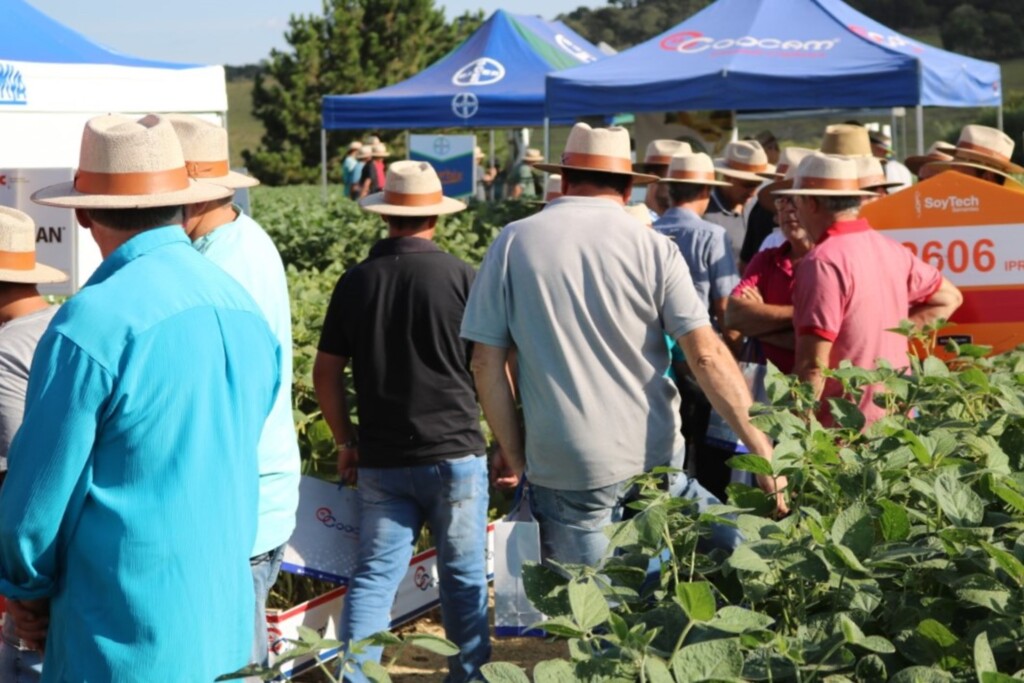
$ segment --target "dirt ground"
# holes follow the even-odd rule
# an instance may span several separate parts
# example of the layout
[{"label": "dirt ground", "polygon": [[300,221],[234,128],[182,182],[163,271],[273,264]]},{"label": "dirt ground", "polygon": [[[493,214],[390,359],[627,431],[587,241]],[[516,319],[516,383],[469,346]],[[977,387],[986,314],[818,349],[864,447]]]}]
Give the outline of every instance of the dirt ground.
[{"label": "dirt ground", "polygon": [[[553,658],[563,657],[567,655],[566,642],[540,638],[492,638],[492,661],[512,662],[531,672],[537,662]],[[401,659],[389,670],[394,683],[442,683],[447,673],[447,662],[445,658],[420,649],[408,648],[402,653]],[[435,609],[413,622],[398,629],[397,634],[424,633],[444,637],[444,632],[440,620],[440,610]],[[319,683],[328,680],[320,674],[311,672],[295,678],[294,680],[307,683]],[[387,649],[381,663],[387,664],[394,653]],[[493,620],[493,593],[490,612]]]}]

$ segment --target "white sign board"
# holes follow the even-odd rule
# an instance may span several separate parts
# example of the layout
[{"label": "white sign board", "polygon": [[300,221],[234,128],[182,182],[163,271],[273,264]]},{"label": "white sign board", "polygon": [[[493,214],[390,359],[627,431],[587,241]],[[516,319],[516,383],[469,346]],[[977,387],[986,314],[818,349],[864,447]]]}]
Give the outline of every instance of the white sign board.
[{"label": "white sign board", "polygon": [[442,183],[444,195],[450,197],[464,197],[473,194],[475,186],[475,167],[474,152],[476,141],[475,135],[428,135],[414,134],[409,136],[409,159],[429,162],[435,169]]}]

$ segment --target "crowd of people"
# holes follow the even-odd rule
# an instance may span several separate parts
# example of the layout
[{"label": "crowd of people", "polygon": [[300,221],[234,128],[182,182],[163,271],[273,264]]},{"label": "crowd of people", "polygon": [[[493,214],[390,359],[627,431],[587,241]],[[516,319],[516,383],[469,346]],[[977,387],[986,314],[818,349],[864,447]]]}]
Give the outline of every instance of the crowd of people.
[{"label": "crowd of people", "polygon": [[[352,145],[343,163],[344,191],[385,222],[388,233],[336,283],[326,311],[313,372],[316,396],[337,445],[339,479],[356,488],[360,514],[358,551],[337,634],[346,645],[386,628],[398,585],[425,524],[436,543],[443,625],[460,652],[449,659],[448,681],[476,681],[490,656],[485,555],[489,485],[521,488],[539,525],[544,560],[598,566],[607,552],[606,526],[622,519],[634,495],[632,477],[666,465],[665,488],[703,508],[722,500],[732,475],[725,461],[739,448],[771,461],[773,443],[748,420],[753,395],[736,359],[761,357],[811,383],[822,400],[843,392],[823,371],[839,364],[907,366],[907,339],[890,331],[906,318],[920,326],[956,312],[961,294],[940,272],[873,228],[859,215],[862,205],[907,185],[901,167],[921,178],[950,169],[999,184],[1014,184],[1013,141],[996,129],[966,125],[955,147],[934,147],[897,168],[888,143],[855,122],[828,126],[818,149],[784,148],[768,133],[728,144],[719,160],[675,140],[655,140],[634,164],[627,130],[574,125],[557,164],[531,149],[522,162],[522,191],[540,210],[503,228],[477,271],[435,244],[443,216],[465,210],[465,203],[445,196],[437,172],[425,161],[384,162],[389,150],[378,140]],[[100,249],[104,261],[78,294],[58,308],[45,302],[36,287],[67,276],[35,261],[34,224],[21,212],[0,208],[0,593],[8,598],[0,652],[1,680],[203,681],[267,659],[265,604],[293,528],[298,500],[299,455],[291,411],[291,334],[287,287],[282,262],[267,233],[232,203],[234,191],[258,181],[229,169],[226,131],[192,116],[99,116],[86,123],[75,180],[35,192],[39,204],[70,208]],[[780,516],[787,513],[787,480],[765,475],[755,479]],[[727,553],[743,540],[736,527],[716,526],[709,544]],[[714,414],[737,438],[725,444],[708,433]],[[868,389],[858,403],[869,423],[882,415]],[[480,426],[481,408],[496,442],[489,450]],[[630,206],[633,188],[648,186],[644,203]],[[551,173],[542,187],[532,187],[539,172]],[[356,659],[380,659],[372,647]],[[830,425],[827,402],[818,417]]]}]

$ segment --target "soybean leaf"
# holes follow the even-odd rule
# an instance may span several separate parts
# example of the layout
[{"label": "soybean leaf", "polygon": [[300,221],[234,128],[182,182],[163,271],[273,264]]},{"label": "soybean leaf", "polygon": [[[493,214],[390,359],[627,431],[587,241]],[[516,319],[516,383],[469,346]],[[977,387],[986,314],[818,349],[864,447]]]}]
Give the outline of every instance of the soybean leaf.
[{"label": "soybean leaf", "polygon": [[1020,683],[1020,679],[1014,677],[1009,675],[997,672],[985,672],[980,676],[981,683]]},{"label": "soybean leaf", "polygon": [[934,619],[929,618],[921,621],[916,630],[917,633],[944,649],[952,647],[958,643],[958,639],[946,626]]},{"label": "soybean leaf", "polygon": [[981,545],[985,550],[997,563],[1018,585],[1024,584],[1024,564],[1012,554],[1006,551],[985,542],[981,542]]},{"label": "soybean leaf", "polygon": [[559,616],[531,625],[528,630],[541,629],[551,635],[569,638],[579,638],[585,635],[583,631],[579,629],[577,624],[567,617]]},{"label": "soybean leaf", "polygon": [[655,657],[648,657],[644,663],[644,667],[647,681],[651,683],[674,683],[674,679],[665,662]]},{"label": "soybean leaf", "polygon": [[872,636],[867,636],[860,641],[858,645],[872,652],[883,654],[891,654],[896,652],[895,646],[887,639],[881,636],[874,635]]},{"label": "soybean leaf", "polygon": [[727,606],[722,608],[707,625],[712,628],[729,633],[741,634],[750,631],[762,630],[774,623],[774,619],[766,615],[736,606]]},{"label": "soybean leaf", "polygon": [[859,431],[863,429],[866,423],[864,415],[857,405],[846,399],[840,398],[830,398],[828,401],[830,408],[830,413],[837,424],[844,428]]},{"label": "soybean leaf", "polygon": [[488,683],[530,683],[530,679],[522,668],[508,662],[493,662],[482,665],[481,672]]},{"label": "soybean leaf", "polygon": [[859,502],[848,507],[836,516],[831,532],[832,540],[838,544],[844,545],[849,548],[860,558],[868,557],[874,544],[874,524],[868,506]]},{"label": "soybean leaf", "polygon": [[360,663],[360,667],[363,674],[371,683],[391,683],[391,678],[387,670],[378,662],[371,660],[367,660]]},{"label": "soybean leaf", "polygon": [[984,501],[968,486],[959,479],[957,474],[952,468],[946,468],[936,479],[934,486],[936,498],[943,512],[956,526],[965,527],[976,527],[982,522],[984,515]]},{"label": "soybean leaf", "polygon": [[534,668],[533,675],[534,683],[565,683],[578,680],[570,663],[564,660],[548,660],[537,663]]},{"label": "soybean leaf", "polygon": [[829,547],[847,567],[861,573],[868,573],[869,570],[863,565],[851,549],[841,544],[834,544]]},{"label": "soybean leaf", "polygon": [[774,473],[771,463],[767,460],[756,455],[746,454],[731,457],[725,462],[729,467],[735,470],[750,472],[754,474],[767,475],[771,475]]},{"label": "soybean leaf", "polygon": [[744,661],[743,654],[736,639],[718,639],[689,645],[679,650],[672,659],[671,663],[676,682],[687,683],[712,679],[735,679],[741,677]]},{"label": "soybean leaf", "polygon": [[974,661],[975,669],[978,679],[978,683],[984,683],[983,675],[987,672],[997,672],[998,670],[994,654],[991,648],[988,637],[987,632],[983,631],[976,638],[974,642]]},{"label": "soybean leaf", "polygon": [[727,564],[734,569],[759,573],[765,573],[770,571],[770,565],[759,555],[747,545],[739,545],[727,560]]},{"label": "soybean leaf", "polygon": [[949,377],[950,373],[949,369],[945,363],[940,359],[934,356],[930,356],[925,359],[922,367],[924,377]]},{"label": "soybean leaf", "polygon": [[1005,614],[1011,597],[1010,591],[998,579],[986,574],[972,574],[957,580],[953,586],[957,597],[961,601],[986,608],[1000,614]]},{"label": "soybean leaf", "polygon": [[568,589],[569,601],[573,617],[580,628],[584,631],[588,631],[608,620],[610,612],[604,596],[592,579],[581,582],[570,582]]},{"label": "soybean leaf", "polygon": [[690,619],[694,621],[705,622],[713,618],[716,610],[716,604],[710,583],[703,581],[688,583],[681,583],[676,586],[676,597],[679,604]]},{"label": "soybean leaf", "polygon": [[388,631],[381,631],[370,636],[366,640],[367,644],[382,647],[396,645],[400,645],[402,642],[401,638]]},{"label": "soybean leaf", "polygon": [[841,614],[838,619],[841,632],[846,643],[856,645],[863,641],[865,637],[860,627],[845,614]]},{"label": "soybean leaf", "polygon": [[405,638],[407,644],[439,655],[447,657],[456,655],[460,652],[460,648],[455,644],[448,640],[434,635],[426,634],[411,634]]},{"label": "soybean leaf", "polygon": [[879,520],[880,530],[885,541],[889,542],[905,540],[909,537],[911,527],[909,517],[905,509],[889,500],[881,499],[878,504],[882,510]]},{"label": "soybean leaf", "polygon": [[940,669],[922,666],[912,666],[899,671],[889,679],[888,683],[949,683],[954,680],[950,674]]}]

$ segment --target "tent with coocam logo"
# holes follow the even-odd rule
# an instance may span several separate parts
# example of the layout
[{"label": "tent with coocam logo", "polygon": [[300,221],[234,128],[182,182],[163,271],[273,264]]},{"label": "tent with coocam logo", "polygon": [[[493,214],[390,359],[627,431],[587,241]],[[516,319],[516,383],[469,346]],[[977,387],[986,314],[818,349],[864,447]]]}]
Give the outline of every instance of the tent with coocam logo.
[{"label": "tent with coocam logo", "polygon": [[96,114],[112,112],[143,114],[151,112],[187,112],[220,116],[228,108],[223,67],[177,64],[129,57],[99,45],[49,17],[23,0],[4,0],[0,27],[0,165],[7,167],[74,167],[77,163],[81,133],[85,121]]},{"label": "tent with coocam logo", "polygon": [[719,0],[665,33],[601,62],[547,76],[547,113],[552,119],[628,111],[669,111],[714,109],[753,110],[787,110],[846,107],[939,106],[1002,106],[1000,66],[921,44],[879,24],[839,0]]},{"label": "tent with coocam logo", "polygon": [[518,127],[542,124],[544,117],[544,77],[551,72],[596,61],[604,56],[599,50],[562,23],[498,10],[458,48],[420,73],[400,83],[367,93],[324,96],[322,108],[323,128],[329,130]]}]

